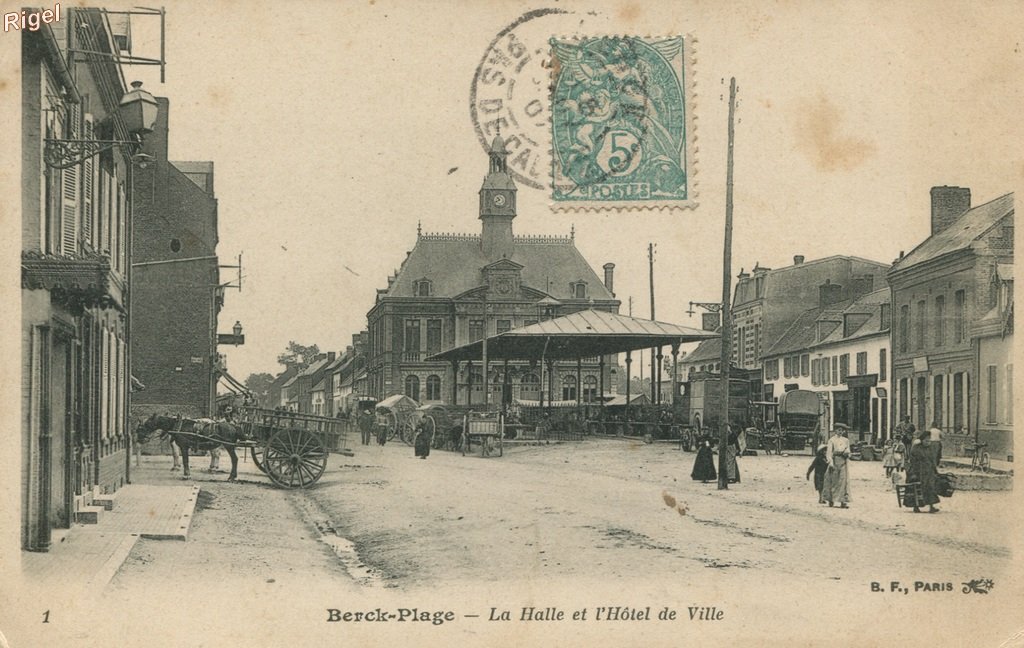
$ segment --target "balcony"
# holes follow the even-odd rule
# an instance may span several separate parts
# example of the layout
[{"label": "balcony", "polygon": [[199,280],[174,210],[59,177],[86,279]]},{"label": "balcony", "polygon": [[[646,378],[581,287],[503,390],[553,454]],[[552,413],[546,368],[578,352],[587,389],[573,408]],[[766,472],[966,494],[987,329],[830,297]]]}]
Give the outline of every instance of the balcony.
[{"label": "balcony", "polygon": [[114,308],[123,312],[122,296],[123,286],[119,278],[112,270],[109,257],[100,255],[62,256],[45,254],[35,251],[23,251],[21,260],[22,278],[22,288],[31,290],[42,289],[50,291],[53,299],[75,314],[79,314],[88,308]]}]

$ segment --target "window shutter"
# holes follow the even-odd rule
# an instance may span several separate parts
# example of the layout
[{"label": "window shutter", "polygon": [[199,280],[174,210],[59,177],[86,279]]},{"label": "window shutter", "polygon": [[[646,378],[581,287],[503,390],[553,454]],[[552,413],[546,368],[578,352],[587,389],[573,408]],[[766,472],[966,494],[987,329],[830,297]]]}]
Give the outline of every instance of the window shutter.
[{"label": "window shutter", "polygon": [[[65,255],[78,253],[79,220],[80,166],[72,166],[62,171],[62,201],[61,214],[62,218],[61,253]],[[78,104],[73,104],[70,109],[70,122],[65,130],[66,136],[77,139],[80,116],[80,110]]]},{"label": "window shutter", "polygon": [[[82,212],[81,225],[82,239],[92,245],[93,241],[94,205],[94,195],[96,166],[94,157],[89,157],[82,164]],[[84,138],[90,140],[94,138],[94,123],[92,114],[86,114],[84,120]]]},{"label": "window shutter", "polygon": [[126,265],[126,218],[127,208],[124,182],[118,182],[118,189],[117,229],[116,232],[117,239],[115,244],[116,254],[116,258],[114,261],[118,270],[123,273]]},{"label": "window shutter", "polygon": [[109,392],[109,331],[102,329],[101,344],[101,378],[100,382],[101,400],[101,436],[108,437]]}]

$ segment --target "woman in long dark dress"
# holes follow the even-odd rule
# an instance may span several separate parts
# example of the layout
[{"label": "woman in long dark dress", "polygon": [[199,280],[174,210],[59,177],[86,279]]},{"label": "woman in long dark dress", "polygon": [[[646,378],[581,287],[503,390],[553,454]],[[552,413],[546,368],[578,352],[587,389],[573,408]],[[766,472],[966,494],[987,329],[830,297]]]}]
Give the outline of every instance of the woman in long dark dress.
[{"label": "woman in long dark dress", "polygon": [[909,491],[904,502],[904,506],[912,506],[915,513],[921,512],[919,506],[925,504],[929,506],[928,513],[934,513],[939,511],[934,505],[939,502],[936,480],[937,476],[937,467],[935,463],[935,454],[928,444],[919,439],[915,439],[911,448],[907,470],[907,483],[919,482],[920,500],[915,501],[913,491]]},{"label": "woman in long dark dress", "polygon": [[691,479],[705,483],[712,481],[717,480],[717,474],[714,464],[714,455],[711,448],[711,442],[707,437],[701,440],[696,456],[691,474]]},{"label": "woman in long dark dress", "polygon": [[430,426],[425,423],[425,420],[421,420],[416,427],[414,441],[414,448],[415,456],[425,460],[430,452],[432,437]]}]

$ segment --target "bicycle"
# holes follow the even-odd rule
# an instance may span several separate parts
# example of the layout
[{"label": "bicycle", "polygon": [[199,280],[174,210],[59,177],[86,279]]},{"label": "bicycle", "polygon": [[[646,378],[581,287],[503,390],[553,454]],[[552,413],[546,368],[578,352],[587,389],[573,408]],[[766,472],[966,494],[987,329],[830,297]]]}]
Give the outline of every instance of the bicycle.
[{"label": "bicycle", "polygon": [[976,470],[986,474],[991,468],[991,459],[989,453],[983,449],[989,444],[985,443],[979,443],[964,447],[965,453],[970,453],[972,460],[970,469],[972,472]]}]

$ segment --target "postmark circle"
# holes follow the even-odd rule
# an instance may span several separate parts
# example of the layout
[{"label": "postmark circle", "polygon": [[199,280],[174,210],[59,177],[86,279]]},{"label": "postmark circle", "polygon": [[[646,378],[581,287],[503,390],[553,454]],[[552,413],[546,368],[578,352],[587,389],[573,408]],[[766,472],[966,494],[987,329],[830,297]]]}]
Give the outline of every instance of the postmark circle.
[{"label": "postmark circle", "polygon": [[570,11],[554,8],[542,8],[524,13],[497,34],[487,47],[472,80],[470,96],[471,118],[480,144],[487,151],[496,135],[501,135],[509,152],[508,169],[517,184],[545,190],[550,184],[550,69],[546,66],[548,57],[547,38],[553,32],[548,21],[536,21],[541,18],[569,15]]}]

